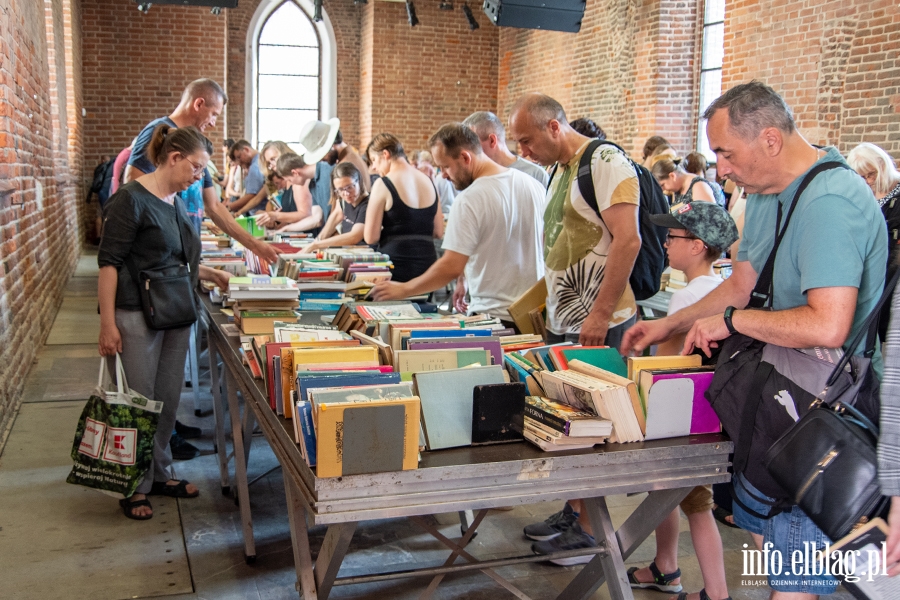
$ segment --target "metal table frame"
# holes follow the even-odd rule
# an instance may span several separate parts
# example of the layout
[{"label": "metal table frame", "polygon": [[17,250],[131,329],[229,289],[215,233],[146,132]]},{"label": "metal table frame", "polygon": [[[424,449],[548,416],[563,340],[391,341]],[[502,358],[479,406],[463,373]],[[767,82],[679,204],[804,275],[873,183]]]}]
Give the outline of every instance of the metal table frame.
[{"label": "metal table frame", "polygon": [[[559,600],[587,598],[606,581],[613,600],[633,600],[624,562],[695,485],[728,481],[728,457],[733,444],[718,434],[629,444],[618,444],[551,454],[525,443],[462,448],[424,454],[418,470],[318,479],[305,462],[293,438],[292,424],[270,410],[262,382],[253,379],[238,355],[239,339],[226,336],[219,327],[227,320],[207,301],[210,357],[219,466],[223,492],[230,491],[228,461],[235,459],[234,491],[239,502],[247,563],[256,560],[247,471],[250,433],[257,422],[283,469],[298,591],[302,600],[327,599],[334,586],[416,576],[433,577],[420,598],[430,598],[445,573],[480,570],[520,599],[530,598],[492,570],[508,564],[543,561],[547,556],[524,555],[481,562],[464,549],[490,508],[582,498],[599,547],[558,553],[553,556],[596,555],[558,596]],[[452,552],[443,565],[431,568],[347,577],[337,577],[359,520],[406,517],[445,544]],[[421,515],[478,510],[459,540],[449,540]],[[650,493],[617,531],[613,526],[604,496],[636,492]],[[220,393],[216,355],[222,356],[224,368],[223,388],[231,418],[233,453],[226,454],[223,399]],[[328,525],[325,540],[314,562],[310,551],[308,526]],[[237,391],[244,397],[244,413],[241,417]]]}]

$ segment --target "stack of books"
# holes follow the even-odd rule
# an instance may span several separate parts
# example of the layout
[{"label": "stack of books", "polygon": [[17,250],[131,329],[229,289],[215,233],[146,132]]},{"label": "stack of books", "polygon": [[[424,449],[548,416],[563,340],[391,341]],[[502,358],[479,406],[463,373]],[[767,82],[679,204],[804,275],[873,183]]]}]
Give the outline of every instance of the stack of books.
[{"label": "stack of books", "polygon": [[569,405],[538,396],[528,396],[526,400],[524,422],[524,438],[546,451],[556,451],[588,448],[603,443],[611,436],[613,428],[612,422],[601,418],[591,411],[581,410]]},{"label": "stack of books", "polygon": [[[326,377],[304,389],[303,395],[295,403],[296,416],[294,420],[296,440],[307,463],[316,468],[317,477],[339,477],[352,475],[417,469],[418,464],[420,407],[419,398],[413,394],[410,384],[388,383],[377,385],[352,385],[346,380],[341,382],[339,377]],[[358,376],[350,374],[348,379],[360,380]]]},{"label": "stack of books", "polygon": [[262,276],[252,276],[250,277],[234,277],[229,281],[228,304],[233,311],[236,324],[245,335],[273,334],[275,322],[295,322],[299,319],[296,310],[299,305],[298,292],[295,284],[291,279]]},{"label": "stack of books", "polygon": [[634,357],[628,359],[629,378],[637,384],[644,421],[642,425],[646,439],[656,439],[708,433],[718,433],[721,429],[721,424],[705,395],[714,374],[714,367],[702,367],[700,355],[681,356]]}]

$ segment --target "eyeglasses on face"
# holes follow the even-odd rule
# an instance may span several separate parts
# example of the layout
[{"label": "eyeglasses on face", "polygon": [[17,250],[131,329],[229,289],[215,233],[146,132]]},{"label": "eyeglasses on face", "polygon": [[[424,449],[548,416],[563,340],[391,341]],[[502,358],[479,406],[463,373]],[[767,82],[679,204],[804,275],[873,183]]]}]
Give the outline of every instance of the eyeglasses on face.
[{"label": "eyeglasses on face", "polygon": [[354,183],[340,188],[336,188],[335,191],[338,195],[347,195],[356,192],[358,184]]},{"label": "eyeglasses on face", "polygon": [[666,242],[669,243],[674,239],[688,239],[690,240],[699,239],[693,236],[684,236],[669,234],[667,234],[666,238]]},{"label": "eyeglasses on face", "polygon": [[206,165],[196,163],[186,156],[183,155],[183,158],[192,165],[193,175],[199,175],[206,169]]}]

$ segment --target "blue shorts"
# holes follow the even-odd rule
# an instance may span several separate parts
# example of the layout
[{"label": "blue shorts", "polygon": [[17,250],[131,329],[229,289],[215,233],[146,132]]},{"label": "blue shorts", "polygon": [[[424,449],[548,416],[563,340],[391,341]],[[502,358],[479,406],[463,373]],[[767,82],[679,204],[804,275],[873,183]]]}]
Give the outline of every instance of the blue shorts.
[{"label": "blue shorts", "polygon": [[[816,575],[807,573],[805,568],[806,558],[811,548],[823,551],[829,540],[821,530],[797,507],[768,519],[761,519],[746,513],[736,501],[732,507],[735,524],[752,533],[762,535],[764,547],[770,542],[768,580],[770,589],[782,592],[798,592],[821,595],[833,594],[838,584],[838,580],[828,574]],[[736,497],[749,508],[761,514],[767,514],[770,506],[754,498],[749,494],[772,501],[738,474],[734,485]],[[794,564],[795,553],[803,559]],[[745,573],[749,577],[755,573]]]}]

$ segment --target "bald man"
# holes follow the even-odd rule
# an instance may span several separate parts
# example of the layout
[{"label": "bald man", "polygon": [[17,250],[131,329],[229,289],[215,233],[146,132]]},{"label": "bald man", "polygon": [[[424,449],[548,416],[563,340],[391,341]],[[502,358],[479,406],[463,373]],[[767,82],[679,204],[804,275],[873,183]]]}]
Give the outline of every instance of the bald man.
[{"label": "bald man", "polygon": [[[179,104],[169,116],[156,119],[145,126],[133,143],[132,151],[124,176],[124,182],[128,182],[148,173],[155,171],[155,167],[146,155],[146,150],[155,128],[160,124],[165,123],[172,127],[196,126],[202,132],[215,126],[218,118],[227,102],[227,95],[219,84],[211,79],[199,79],[188,84],[183,93]],[[277,262],[277,254],[273,247],[263,241],[255,239],[243,228],[238,225],[226,207],[219,201],[209,173],[205,171],[202,186],[202,193],[205,212],[222,230],[263,259],[271,263]]]},{"label": "bald man", "polygon": [[[590,158],[591,174],[597,202],[597,207],[590,206],[581,194],[578,182],[579,163],[591,140],[571,128],[560,103],[543,94],[529,94],[516,101],[510,116],[510,134],[519,144],[523,156],[546,166],[557,165],[547,193],[547,206],[544,216],[544,251],[547,288],[548,343],[561,342],[567,337],[589,346],[606,345],[618,348],[625,331],[636,322],[637,307],[628,281],[641,244],[638,223],[639,189],[637,175],[627,156],[614,147],[601,145]],[[528,525],[523,533],[536,542],[531,549],[538,554],[596,546],[589,520],[580,517],[583,513],[581,500],[571,500],[563,509],[543,522]],[[589,562],[592,555],[551,560],[554,564],[569,565]]]}]

